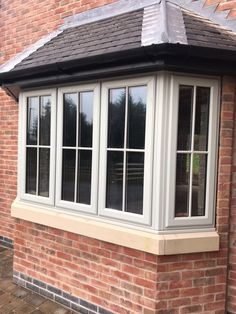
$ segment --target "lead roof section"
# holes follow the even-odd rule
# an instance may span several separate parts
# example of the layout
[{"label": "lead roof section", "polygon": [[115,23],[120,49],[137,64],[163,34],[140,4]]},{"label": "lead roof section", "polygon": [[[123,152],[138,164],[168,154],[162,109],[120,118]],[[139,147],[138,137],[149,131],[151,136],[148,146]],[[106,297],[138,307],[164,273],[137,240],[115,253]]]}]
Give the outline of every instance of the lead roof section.
[{"label": "lead roof section", "polygon": [[[175,0],[135,0],[126,0],[127,9],[128,13],[124,13],[124,8],[116,11],[111,15],[115,6],[122,8],[121,3],[125,0],[121,0],[116,4],[107,5],[105,9],[99,8],[92,12],[83,14],[80,22],[78,14],[75,20],[75,24],[73,24],[71,18],[55,35],[51,37],[47,43],[28,54],[23,60],[15,61],[11,69],[12,72],[21,70],[30,69],[51,64],[59,64],[66,61],[81,60],[91,57],[102,56],[106,57],[109,53],[127,51],[140,48],[144,46],[155,46],[165,43],[229,50],[236,50],[236,40],[235,33],[207,19],[187,10],[181,6],[177,5]],[[105,16],[111,16],[104,19],[99,14],[99,9],[104,11]],[[86,14],[90,22],[86,24]],[[134,10],[132,8],[131,3],[135,3]],[[3,66],[0,72],[5,72]],[[144,2],[148,4],[145,8]]]}]

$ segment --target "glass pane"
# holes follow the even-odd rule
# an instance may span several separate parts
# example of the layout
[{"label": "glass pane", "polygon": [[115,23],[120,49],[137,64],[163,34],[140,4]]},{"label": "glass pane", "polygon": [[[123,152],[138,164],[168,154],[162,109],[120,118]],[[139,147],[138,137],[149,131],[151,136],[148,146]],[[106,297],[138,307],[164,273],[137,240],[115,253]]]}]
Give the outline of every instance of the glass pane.
[{"label": "glass pane", "polygon": [[192,201],[192,216],[204,216],[205,214],[205,203],[206,193],[207,163],[207,155],[203,154],[194,154],[193,157],[193,174]]},{"label": "glass pane", "polygon": [[127,147],[129,148],[144,149],[145,143],[145,132],[146,112],[147,86],[140,86],[138,87],[133,87],[129,88],[128,114],[128,124],[127,128],[128,132],[127,141]]},{"label": "glass pane", "polygon": [[193,97],[193,93],[194,89],[193,86],[186,86],[180,85],[179,90],[179,103],[178,124],[178,140],[177,149],[180,150],[190,150],[191,148],[191,141],[192,117]]},{"label": "glass pane", "polygon": [[49,197],[49,179],[50,155],[50,149],[44,148],[40,148],[39,151],[39,189],[38,193],[40,196]]},{"label": "glass pane", "polygon": [[124,136],[125,114],[125,105],[126,93],[125,88],[122,88],[118,89],[113,89],[109,90],[109,100],[108,121],[108,147],[111,148],[123,148],[124,146]]},{"label": "glass pane", "polygon": [[26,151],[26,193],[32,194],[36,195],[36,189],[37,171],[37,148],[27,148]]},{"label": "glass pane", "polygon": [[92,147],[92,141],[93,121],[93,92],[83,92],[81,93],[80,94],[80,113],[79,120],[80,118],[79,124],[79,128],[78,132],[79,132],[78,136],[79,140],[78,146],[83,147]]},{"label": "glass pane", "polygon": [[128,212],[139,214],[143,214],[143,200],[144,166],[144,153],[127,153],[126,177],[126,206],[125,211]]},{"label": "glass pane", "polygon": [[123,184],[123,152],[108,152],[107,159],[107,184],[106,203],[106,207],[109,208],[120,210],[122,210],[122,206]]},{"label": "glass pane", "polygon": [[191,155],[189,154],[177,154],[177,158],[176,177],[176,183],[175,204],[175,217],[184,217],[188,216],[189,201],[190,183],[190,167]]},{"label": "glass pane", "polygon": [[202,87],[197,87],[196,102],[196,108],[195,129],[195,133],[194,144],[195,150],[205,151],[207,150],[208,142],[208,129],[209,115],[210,93],[210,88]]},{"label": "glass pane", "polygon": [[51,109],[51,97],[49,96],[44,96],[40,97],[41,101],[40,108],[40,130],[39,139],[40,145],[45,145],[49,146],[50,144],[50,129]]},{"label": "glass pane", "polygon": [[90,205],[91,201],[91,182],[92,162],[92,151],[80,150],[82,151],[78,151],[78,176],[77,197],[77,202],[79,203],[86,204]]},{"label": "glass pane", "polygon": [[74,149],[69,150],[64,148],[63,153],[62,176],[62,200],[70,201],[74,202],[74,198],[75,178],[75,159],[76,153]]},{"label": "glass pane", "polygon": [[63,118],[63,146],[75,147],[76,145],[76,128],[77,112],[77,108],[78,94],[74,93],[75,94],[64,94]]},{"label": "glass pane", "polygon": [[28,98],[27,115],[27,144],[30,145],[37,145],[38,119],[39,102],[39,98],[37,97],[30,97]]}]

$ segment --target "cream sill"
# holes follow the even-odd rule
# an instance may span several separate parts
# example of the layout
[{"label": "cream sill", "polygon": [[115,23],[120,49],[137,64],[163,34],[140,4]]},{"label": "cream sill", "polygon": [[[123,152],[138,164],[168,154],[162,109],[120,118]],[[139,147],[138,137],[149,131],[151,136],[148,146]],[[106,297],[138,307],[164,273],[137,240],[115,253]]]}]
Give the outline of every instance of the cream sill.
[{"label": "cream sill", "polygon": [[219,250],[219,236],[216,231],[191,233],[173,234],[155,234],[118,226],[97,221],[90,218],[84,218],[68,214],[68,213],[53,209],[48,209],[47,207],[25,203],[17,200],[13,202],[11,209],[11,215],[13,217],[59,229],[81,235],[89,237],[134,249],[158,255],[167,255],[202,252],[217,251]]}]

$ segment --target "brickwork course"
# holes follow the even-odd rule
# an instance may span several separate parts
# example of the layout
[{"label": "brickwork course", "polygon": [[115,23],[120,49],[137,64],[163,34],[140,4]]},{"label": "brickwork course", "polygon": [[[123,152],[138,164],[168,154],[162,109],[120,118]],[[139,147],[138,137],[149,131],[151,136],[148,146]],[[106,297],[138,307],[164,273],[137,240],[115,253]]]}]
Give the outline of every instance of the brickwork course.
[{"label": "brickwork course", "polygon": [[[236,81],[235,77],[223,76],[222,83],[219,148],[216,221],[216,228],[220,236],[220,252],[203,253],[167,256],[158,256],[82,236],[18,219],[12,219],[10,213],[11,205],[16,196],[17,180],[18,105],[1,89],[0,94],[0,230],[1,242],[8,243],[3,239],[12,239],[14,243],[14,272],[27,275],[32,280],[38,280],[59,290],[77,297],[113,313],[128,314],[140,313],[145,314],[189,313],[222,314],[226,312],[236,313],[236,156]],[[3,0],[0,7],[0,65],[45,35],[58,28],[63,22],[64,18],[87,10],[114,2],[110,0],[24,0]],[[236,1],[206,0],[205,5],[218,4],[217,11],[229,10],[228,18],[233,18],[236,14]]]}]

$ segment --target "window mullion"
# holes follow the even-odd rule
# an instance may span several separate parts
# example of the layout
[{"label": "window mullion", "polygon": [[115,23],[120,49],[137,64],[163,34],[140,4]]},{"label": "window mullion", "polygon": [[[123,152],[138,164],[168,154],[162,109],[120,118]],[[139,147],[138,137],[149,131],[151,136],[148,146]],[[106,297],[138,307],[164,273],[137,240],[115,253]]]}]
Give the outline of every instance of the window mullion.
[{"label": "window mullion", "polygon": [[192,121],[192,125],[191,142],[191,153],[190,170],[190,179],[189,198],[189,211],[188,216],[191,217],[192,199],[193,178],[193,164],[194,148],[194,144],[195,126],[196,106],[196,86],[194,86],[193,103]]},{"label": "window mullion", "polygon": [[79,144],[78,141],[78,137],[79,119],[80,101],[79,102],[80,94],[81,93],[78,93],[77,102],[76,120],[76,143],[75,166],[75,179],[74,196],[74,202],[77,202],[77,194],[78,174],[78,148]]},{"label": "window mullion", "polygon": [[126,162],[127,158],[126,154],[127,142],[127,133],[128,125],[127,127],[128,119],[128,87],[126,87],[126,91],[125,106],[125,121],[124,128],[125,126],[124,133],[124,149],[123,166],[123,185],[122,202],[122,209],[123,213],[125,211],[126,201]]},{"label": "window mullion", "polygon": [[36,145],[37,153],[37,162],[36,179],[36,194],[38,197],[39,183],[39,142],[40,126],[40,115],[41,101],[41,97],[39,97],[39,100],[38,105],[39,103],[38,110],[38,120],[37,122],[38,126],[37,135],[37,147]]}]

